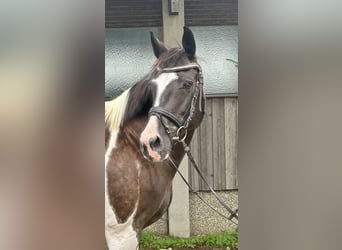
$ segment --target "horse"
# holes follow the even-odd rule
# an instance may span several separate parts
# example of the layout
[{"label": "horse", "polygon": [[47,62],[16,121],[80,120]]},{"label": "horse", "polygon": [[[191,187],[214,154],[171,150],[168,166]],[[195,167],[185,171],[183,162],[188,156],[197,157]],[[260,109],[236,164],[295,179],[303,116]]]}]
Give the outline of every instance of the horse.
[{"label": "horse", "polygon": [[156,60],[149,73],[138,82],[115,99],[105,102],[105,236],[109,250],[122,250],[139,249],[139,241],[142,229],[157,221],[166,211],[171,203],[172,195],[172,180],[185,153],[183,144],[189,145],[194,132],[203,119],[205,107],[205,96],[203,92],[203,82],[202,71],[195,54],[196,46],[193,32],[187,27],[183,28],[182,46],[168,49],[151,31],[150,37],[153,50]]}]

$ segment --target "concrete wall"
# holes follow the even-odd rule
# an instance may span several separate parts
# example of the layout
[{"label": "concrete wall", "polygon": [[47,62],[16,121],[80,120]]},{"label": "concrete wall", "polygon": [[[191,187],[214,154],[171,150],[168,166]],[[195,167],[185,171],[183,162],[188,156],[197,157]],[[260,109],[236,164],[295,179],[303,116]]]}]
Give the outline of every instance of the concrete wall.
[{"label": "concrete wall", "polygon": [[[228,221],[219,215],[209,208],[196,196],[192,192],[189,195],[190,221],[190,235],[199,235],[209,233],[221,232],[227,230],[236,228],[236,225]],[[166,213],[161,219],[149,227],[144,230],[148,231],[163,235],[168,234],[168,216]],[[238,194],[236,190],[232,191],[219,191],[218,195],[224,199],[228,205],[234,210],[238,207]],[[217,202],[215,198],[211,193],[207,192],[200,192],[200,194],[209,204],[213,206],[221,212],[228,215],[224,208]]]}]

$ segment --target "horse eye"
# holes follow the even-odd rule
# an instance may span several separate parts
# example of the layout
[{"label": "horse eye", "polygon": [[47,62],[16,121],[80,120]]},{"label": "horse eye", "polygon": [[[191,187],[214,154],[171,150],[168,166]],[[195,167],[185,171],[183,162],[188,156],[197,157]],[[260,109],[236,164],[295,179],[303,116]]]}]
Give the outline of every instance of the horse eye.
[{"label": "horse eye", "polygon": [[190,89],[192,85],[192,81],[185,81],[183,84],[183,88],[186,89]]}]

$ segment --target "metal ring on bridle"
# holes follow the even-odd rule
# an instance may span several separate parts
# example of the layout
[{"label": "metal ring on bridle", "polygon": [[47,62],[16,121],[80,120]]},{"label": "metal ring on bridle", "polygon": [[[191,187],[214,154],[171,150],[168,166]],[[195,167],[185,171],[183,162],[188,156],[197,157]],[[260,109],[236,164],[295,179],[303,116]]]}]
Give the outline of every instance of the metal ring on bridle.
[{"label": "metal ring on bridle", "polygon": [[[186,127],[182,126],[178,128],[176,132],[176,135],[171,139],[176,140],[180,142],[185,140],[187,136],[187,134],[188,132]],[[181,135],[181,132],[184,130],[185,131],[183,135]]]}]

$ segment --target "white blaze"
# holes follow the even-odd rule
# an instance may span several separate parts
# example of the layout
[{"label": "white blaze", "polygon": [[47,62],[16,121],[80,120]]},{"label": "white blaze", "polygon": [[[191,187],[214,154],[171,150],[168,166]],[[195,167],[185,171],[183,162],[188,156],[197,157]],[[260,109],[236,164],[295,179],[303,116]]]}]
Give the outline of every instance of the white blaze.
[{"label": "white blaze", "polygon": [[[161,160],[161,158],[159,154],[153,151],[151,147],[149,142],[150,138],[154,138],[160,136],[158,133],[158,121],[157,117],[153,116],[152,115],[149,119],[147,124],[145,128],[140,137],[140,141],[146,145],[149,155],[156,160]],[[152,83],[156,84],[157,89],[155,101],[153,105],[155,106],[159,106],[160,105],[161,97],[163,94],[168,85],[173,81],[178,79],[178,75],[176,73],[172,72],[170,73],[162,73],[162,74],[158,76],[158,78],[152,80]]]},{"label": "white blaze", "polygon": [[159,106],[161,97],[167,86],[173,81],[178,79],[178,75],[176,73],[173,72],[169,73],[163,73],[157,78],[151,81],[156,84],[157,88],[157,92],[156,99],[154,105],[155,106]]}]

